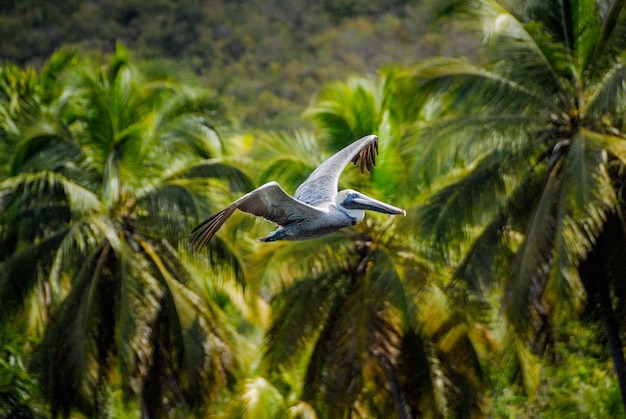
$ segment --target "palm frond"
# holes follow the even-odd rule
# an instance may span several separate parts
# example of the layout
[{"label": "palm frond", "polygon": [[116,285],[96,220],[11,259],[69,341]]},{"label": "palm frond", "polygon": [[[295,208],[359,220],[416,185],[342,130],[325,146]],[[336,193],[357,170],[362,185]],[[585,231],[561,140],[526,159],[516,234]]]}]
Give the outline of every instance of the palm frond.
[{"label": "palm frond", "polygon": [[107,94],[103,92],[97,80],[92,79],[92,74],[82,74],[78,75],[74,75],[72,85],[77,94],[71,104],[73,112],[75,113],[77,118],[86,124],[86,130],[84,135],[79,135],[77,139],[81,142],[87,155],[92,159],[94,166],[103,171],[111,149],[115,136],[110,114],[107,108],[106,100]]},{"label": "palm frond", "polygon": [[[624,284],[624,276],[626,271],[626,228],[623,218],[617,213],[609,214],[603,230],[598,237],[596,244],[589,253],[587,258],[581,262],[580,269],[581,278],[588,293],[588,308],[595,307],[600,304],[599,293],[602,287],[608,287],[611,291],[615,300],[614,309],[617,316],[623,316],[626,311],[623,302],[626,295],[626,288]],[[597,279],[599,275],[606,280],[607,284],[598,284]],[[592,309],[587,311],[593,313]]]},{"label": "palm frond", "polygon": [[623,112],[624,108],[624,102],[626,98],[625,86],[626,74],[626,70],[624,63],[620,62],[607,70],[599,82],[591,86],[592,92],[591,97],[587,100],[585,112],[591,115],[595,115],[618,114]]},{"label": "palm frond", "polygon": [[[242,290],[250,286],[254,289],[257,289],[254,280],[250,280],[242,254],[241,246],[237,246],[229,240],[223,240],[219,237],[215,237],[208,245],[207,250],[200,255],[196,254],[191,255],[194,265],[200,269],[201,271],[197,277],[204,278],[203,287],[208,296],[216,296],[219,292],[220,288],[224,286],[226,282],[234,282],[238,288]],[[187,250],[190,246],[190,242],[182,242]]]},{"label": "palm frond", "polygon": [[304,115],[313,119],[321,131],[329,150],[338,151],[355,140],[364,136],[378,132],[378,127],[381,121],[386,90],[372,78],[352,78],[345,82],[336,82],[328,85],[319,94],[314,104],[307,109]]},{"label": "palm frond", "polygon": [[603,26],[597,11],[596,2],[583,0],[583,1],[574,2],[570,7],[571,19],[571,28],[576,69],[580,75],[588,68],[590,58],[595,54],[594,49],[598,46],[598,42]]},{"label": "palm frond", "polygon": [[555,176],[550,174],[541,193],[541,197],[536,207],[532,212],[532,217],[525,234],[524,241],[516,252],[509,279],[505,285],[503,300],[503,308],[511,323],[525,339],[531,340],[535,334],[541,331],[547,316],[547,309],[544,305],[543,296],[545,284],[550,274],[550,266],[554,257],[553,248],[558,226],[558,222],[555,216],[555,210],[560,192],[560,182]]},{"label": "palm frond", "polygon": [[72,104],[76,116],[84,125],[78,137],[86,155],[93,159],[94,166],[98,168],[100,173],[106,173],[103,180],[105,203],[115,202],[121,186],[119,183],[120,171],[126,184],[136,185],[142,179],[150,176],[153,166],[151,159],[146,160],[142,148],[149,125],[152,107],[144,105],[151,100],[140,93],[139,88],[141,76],[121,53],[113,57],[110,63],[98,72],[88,71],[78,71],[71,81],[76,97]]},{"label": "palm frond", "polygon": [[[546,108],[550,109],[550,98],[558,102],[563,109],[569,109],[573,104],[570,99],[570,88],[568,80],[570,73],[570,57],[562,43],[563,29],[559,27],[554,34],[547,29],[556,29],[549,23],[545,25],[537,22],[553,20],[562,23],[560,10],[554,10],[559,7],[547,7],[536,20],[531,16],[537,3],[529,4],[509,3],[491,0],[470,0],[461,3],[461,10],[470,18],[468,23],[483,33],[487,54],[494,54],[492,58],[495,62],[504,63],[505,74],[510,71],[508,77],[527,87],[535,85],[534,91],[549,98],[545,103]],[[508,65],[507,62],[515,62],[514,66]]]},{"label": "palm frond", "polygon": [[[76,63],[77,53],[70,48],[61,48],[53,53],[43,65],[39,72],[39,76],[45,103],[53,103],[60,97],[65,95],[64,90],[64,79],[69,71],[72,69],[72,65]],[[65,99],[59,102],[64,103]]]},{"label": "palm frond", "polygon": [[172,157],[180,158],[184,155],[188,154],[191,159],[202,159],[217,158],[224,155],[224,144],[212,125],[204,116],[191,113],[182,113],[187,110],[178,108],[174,110],[175,114],[171,121],[155,123],[154,131],[163,149],[167,151]]},{"label": "palm frond", "polygon": [[118,231],[109,219],[98,214],[90,214],[68,226],[63,238],[55,252],[53,260],[49,267],[50,270],[46,280],[53,291],[53,300],[65,296],[60,292],[61,282],[64,276],[73,271],[73,266],[80,266],[85,258],[96,250],[100,246],[104,243],[108,243],[112,248],[116,250],[120,248],[120,243],[118,237]]},{"label": "palm frond", "polygon": [[397,306],[397,298],[403,299],[403,291],[397,275],[388,265],[384,254],[377,252],[373,257],[372,266],[362,278],[351,278],[344,297],[336,299],[331,308],[328,318],[313,350],[306,375],[302,399],[315,405],[318,411],[326,415],[342,415],[351,410],[359,398],[363,398],[365,389],[374,386],[384,391],[368,402],[373,404],[369,409],[379,409],[388,413],[397,408],[390,397],[394,387],[393,370],[396,364],[400,346],[404,319],[402,309]]},{"label": "palm frond", "polygon": [[312,133],[305,131],[297,131],[293,133],[271,133],[261,134],[255,144],[254,154],[262,164],[259,168],[260,172],[260,183],[265,183],[269,181],[277,181],[287,190],[294,191],[322,161],[323,153],[318,142]]},{"label": "palm frond", "polygon": [[286,419],[318,419],[317,414],[313,408],[310,404],[303,401],[301,401],[296,404],[288,408],[285,414]]},{"label": "palm frond", "polygon": [[508,149],[510,153],[517,149],[519,159],[526,159],[539,150],[533,150],[532,144],[526,141],[528,125],[541,127],[544,123],[540,117],[517,114],[512,115],[499,113],[492,115],[467,115],[443,117],[427,121],[416,128],[416,139],[404,145],[404,153],[416,156],[412,158],[412,174],[428,184],[455,168],[474,164],[485,155],[495,149]]},{"label": "palm frond", "polygon": [[[376,194],[386,198],[392,198],[397,199],[403,195],[406,203],[420,188],[413,179],[409,179],[406,175],[409,170],[408,161],[403,155],[401,147],[402,138],[404,134],[397,120],[394,120],[396,111],[392,109],[383,112],[381,121],[377,130],[377,134],[381,140],[379,141],[380,152],[377,157],[376,168],[371,174],[371,180],[361,176],[357,178],[360,182],[355,184],[362,191],[366,186],[375,188]],[[389,98],[385,107],[395,107]],[[347,178],[346,181],[353,182],[352,178]],[[387,93],[390,98],[392,95]],[[391,84],[390,80],[387,85]]]},{"label": "palm frond", "polygon": [[[177,172],[168,174],[160,183],[177,183],[189,187],[196,184],[192,183],[182,183],[184,180],[197,182],[200,187],[202,179],[221,179],[227,183],[231,191],[240,193],[247,192],[254,188],[254,184],[242,169],[221,159],[212,159],[210,160],[203,160],[196,163],[190,164]],[[194,192],[198,190],[194,188]]]},{"label": "palm frond", "polygon": [[271,284],[270,295],[276,295],[272,303],[274,312],[272,324],[266,334],[264,357],[270,369],[282,364],[290,365],[296,357],[302,354],[317,336],[330,313],[331,308],[337,299],[345,298],[351,280],[348,274],[359,262],[354,257],[354,243],[348,238],[337,239],[337,234],[319,238],[318,248],[312,253],[310,245],[304,242],[296,242],[271,251],[271,256],[262,252],[257,255],[258,261],[250,276],[261,282],[254,287],[265,292],[261,287],[263,283]]},{"label": "palm frond", "polygon": [[623,2],[616,0],[600,3],[589,1],[580,1],[576,15],[578,23],[576,33],[581,50],[579,53],[582,66],[581,70],[587,72],[590,78],[600,77],[613,65],[623,51],[623,41],[626,37],[626,9]]},{"label": "palm frond", "polygon": [[280,366],[293,367],[294,358],[301,356],[318,335],[336,300],[345,296],[350,281],[344,276],[327,274],[316,276],[310,275],[306,278],[300,279],[276,296],[272,302],[274,314],[272,323],[265,336],[264,360],[267,364],[270,371]]},{"label": "palm frond", "polygon": [[162,307],[164,315],[168,322],[167,329],[174,345],[173,349],[180,382],[185,393],[187,402],[192,406],[202,407],[208,403],[220,389],[226,386],[236,367],[236,363],[227,332],[219,326],[226,325],[225,320],[219,312],[204,304],[198,296],[180,281],[187,276],[184,266],[176,261],[177,255],[160,252],[153,244],[135,235],[134,239],[146,255],[151,271],[164,290]]},{"label": "palm frond", "polygon": [[267,419],[281,417],[285,414],[287,401],[275,386],[262,377],[257,377],[246,379],[241,390],[238,395],[237,399],[236,406],[231,406],[231,410],[236,410],[236,417],[256,418]]},{"label": "palm frond", "polygon": [[602,134],[595,132],[593,134],[595,146],[601,149],[605,149],[608,153],[607,158],[616,159],[622,163],[620,164],[626,164],[626,142],[623,137],[617,135],[611,134],[606,133]]},{"label": "palm frond", "polygon": [[152,273],[148,262],[135,253],[128,243],[124,243],[124,252],[120,254],[120,265],[118,269],[120,285],[120,297],[117,304],[116,342],[122,366],[121,372],[125,385],[135,394],[141,394],[143,387],[143,381],[147,379],[151,366],[154,361],[157,329],[158,316],[162,308],[162,299],[164,290]]},{"label": "palm frond", "polygon": [[[32,174],[22,174],[8,178],[0,183],[0,190],[3,191],[2,200],[8,202],[14,199],[23,203],[27,199],[31,209],[35,209],[38,202],[42,207],[47,203],[58,201],[61,197],[65,202],[74,217],[100,208],[100,202],[97,196],[92,192],[62,175],[58,173],[46,171],[43,171]],[[21,208],[22,214],[26,212],[24,207]]]},{"label": "palm frond", "polygon": [[259,282],[254,286],[258,289],[265,284],[272,284],[272,295],[282,287],[288,286],[301,278],[329,275],[338,275],[350,271],[354,264],[354,243],[351,238],[339,233],[335,233],[316,239],[316,252],[311,252],[311,243],[304,241],[285,243],[278,243],[270,248],[261,249],[255,255],[250,267],[250,277]]},{"label": "palm frond", "polygon": [[54,255],[64,238],[66,231],[61,230],[47,236],[37,243],[16,251],[1,261],[0,266],[0,297],[4,302],[3,309],[0,313],[0,323],[7,321],[11,315],[22,308],[33,289],[41,279],[42,273],[48,270],[54,259]]},{"label": "palm frond", "polygon": [[134,213],[137,219],[137,227],[150,237],[162,236],[173,242],[184,240],[199,218],[215,211],[222,206],[227,204],[231,192],[243,193],[253,189],[253,185],[249,177],[236,167],[220,161],[204,161],[190,165],[159,180],[153,184],[135,191],[135,195],[137,199],[137,208]]},{"label": "palm frond", "polygon": [[505,272],[509,270],[514,251],[518,248],[519,235],[515,228],[526,223],[528,207],[534,205],[537,195],[543,184],[543,180],[538,169],[534,167],[526,170],[520,177],[519,183],[511,188],[498,211],[488,221],[478,236],[471,241],[471,245],[456,268],[453,277],[463,281],[467,287],[480,295],[501,285],[500,279],[506,276]]},{"label": "palm frond", "polygon": [[464,105],[472,108],[477,97],[482,98],[483,106],[488,105],[489,109],[496,110],[500,114],[519,114],[529,107],[544,109],[552,114],[560,116],[563,112],[562,108],[548,95],[543,92],[532,89],[504,75],[463,59],[447,57],[438,57],[422,61],[421,63],[400,73],[398,77],[411,79],[430,94],[455,91],[453,102],[447,105],[462,110]]},{"label": "palm frond", "polygon": [[59,173],[44,171],[34,173],[25,173],[5,179],[0,185],[2,192],[0,196],[0,237],[4,246],[8,246],[7,254],[23,245],[30,245],[59,230],[65,230],[70,220],[80,218],[99,209],[100,203],[97,196],[87,189]]},{"label": "palm frond", "polygon": [[503,336],[501,340],[503,346],[501,351],[498,355],[498,360],[502,366],[502,373],[506,378],[506,382],[519,384],[527,395],[534,397],[541,379],[541,370],[540,357],[532,349],[525,340],[521,339],[517,331],[510,327],[507,327],[502,321],[503,332],[501,332]]},{"label": "palm frond", "polygon": [[498,285],[497,280],[508,266],[508,261],[512,256],[512,252],[508,244],[505,225],[506,219],[502,212],[494,216],[472,242],[469,248],[464,254],[462,259],[454,271],[453,278],[462,281],[466,288],[478,296],[483,295]]},{"label": "palm frond", "polygon": [[595,142],[596,138],[591,132],[583,130],[574,137],[564,161],[562,169],[562,181],[559,215],[561,226],[555,245],[555,264],[558,270],[548,284],[551,295],[546,296],[559,300],[571,301],[575,307],[581,305],[585,298],[585,294],[577,269],[581,260],[586,258],[604,227],[608,214],[615,211],[618,201],[617,196],[606,168],[606,152]]},{"label": "palm frond", "polygon": [[75,276],[73,289],[58,310],[54,324],[47,331],[38,353],[35,363],[51,404],[53,416],[60,412],[67,415],[72,406],[78,406],[85,414],[92,414],[100,410],[98,389],[108,374],[113,330],[108,326],[112,324],[113,308],[111,301],[112,294],[106,285],[111,279],[111,265],[113,253],[110,247],[103,246],[90,255]]},{"label": "palm frond", "polygon": [[433,384],[440,382],[435,377],[431,370],[431,363],[434,358],[433,345],[421,336],[414,328],[410,328],[403,335],[398,358],[396,371],[399,389],[404,396],[404,400],[411,412],[412,417],[427,416],[437,417],[443,415],[438,405]]},{"label": "palm frond", "polygon": [[174,153],[176,148],[181,147],[183,152],[189,152],[196,157],[207,158],[216,158],[224,155],[225,146],[213,123],[206,116],[214,115],[218,107],[217,99],[211,97],[210,92],[204,89],[199,89],[196,85],[192,88],[175,79],[176,75],[167,74],[167,72],[152,78],[139,88],[147,100],[159,103],[150,113],[153,127],[154,139],[161,138],[167,144],[161,144]]},{"label": "palm frond", "polygon": [[[362,292],[354,289],[344,302],[343,310],[346,315],[340,316],[334,312],[315,347],[309,364],[302,396],[304,400],[316,406],[318,411],[329,416],[342,415],[351,410],[367,385],[371,385],[376,382],[385,383],[383,388],[388,391],[389,376],[385,368],[387,363],[394,364],[401,336],[397,326],[383,311],[372,306],[357,308],[356,299],[365,297]],[[378,408],[386,407],[391,412],[394,408],[392,401],[380,394],[381,398],[376,400],[379,404]],[[375,351],[382,348],[386,349],[380,353]]]},{"label": "palm frond", "polygon": [[40,110],[36,110],[34,114],[29,115],[25,120],[20,122],[20,126],[19,140],[12,151],[10,161],[10,175],[16,175],[21,172],[33,172],[39,170],[60,170],[72,162],[78,162],[81,154],[81,150],[72,139],[72,135],[68,128],[53,116],[45,114]]},{"label": "palm frond", "polygon": [[508,188],[508,183],[513,181],[528,160],[527,156],[518,154],[520,150],[506,148],[492,151],[475,165],[449,177],[453,178],[443,182],[447,185],[433,193],[428,199],[427,203],[416,210],[415,223],[429,243],[428,247],[444,259],[454,261],[455,255],[462,254],[467,243],[475,238],[476,228],[501,211]]},{"label": "palm frond", "polygon": [[488,48],[489,58],[493,61],[488,65],[491,70],[523,86],[530,91],[536,92],[547,99],[543,104],[545,111],[553,111],[555,115],[559,115],[549,103],[553,103],[563,111],[570,109],[576,105],[573,99],[575,92],[572,83],[573,73],[570,53],[563,44],[555,40],[553,34],[546,32],[544,26],[535,22],[531,22],[525,25],[525,33],[523,38],[498,38],[497,42]]},{"label": "palm frond", "polygon": [[150,237],[161,237],[173,242],[179,242],[188,236],[188,232],[192,229],[198,214],[194,194],[181,182],[173,182],[156,188],[149,194],[142,196],[139,201],[136,213],[138,214],[136,226],[138,230]]},{"label": "palm frond", "polygon": [[[480,414],[486,407],[485,391],[486,387],[486,374],[482,365],[487,361],[484,357],[494,352],[496,345],[492,335],[484,326],[472,322],[464,310],[457,310],[454,300],[449,298],[446,292],[434,282],[420,291],[417,303],[418,310],[417,314],[418,330],[423,340],[429,343],[426,352],[429,356],[430,374],[435,377],[434,381],[432,405],[436,406],[436,411],[445,416],[456,416],[465,409],[469,409],[475,414]],[[420,345],[418,355],[425,349]]]}]

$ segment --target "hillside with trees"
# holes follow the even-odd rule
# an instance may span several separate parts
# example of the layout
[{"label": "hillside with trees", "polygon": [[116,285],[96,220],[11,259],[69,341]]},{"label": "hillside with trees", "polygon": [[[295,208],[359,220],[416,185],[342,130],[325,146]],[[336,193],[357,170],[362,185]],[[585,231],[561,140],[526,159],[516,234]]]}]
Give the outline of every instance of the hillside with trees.
[{"label": "hillside with trees", "polygon": [[247,128],[297,128],[303,124],[299,116],[324,83],[360,74],[375,74],[380,67],[395,64],[411,64],[424,57],[439,54],[471,54],[472,43],[450,24],[435,23],[436,1],[399,0],[393,1],[338,1],[308,2],[299,0],[253,1],[233,1],[117,0],[49,2],[45,1],[23,2],[16,0],[0,4],[0,60],[38,67],[58,48],[71,46],[89,55],[111,54],[118,40],[127,46],[136,59],[163,62],[198,76],[198,83],[215,91],[233,112],[240,123]]},{"label": "hillside with trees", "polygon": [[[626,364],[623,341],[626,330],[626,234],[624,190],[626,183],[626,6],[623,1],[460,0],[441,10],[436,2],[324,1],[314,6],[298,2],[67,1],[64,6],[14,0],[1,4],[0,159],[0,418],[80,417],[393,418],[626,417]],[[361,223],[309,241],[258,243],[275,226],[247,214],[235,213],[201,252],[193,251],[189,234],[196,225],[252,189],[274,179],[290,194],[326,158],[360,137],[374,133],[381,139],[374,169],[364,174],[351,165],[341,175],[339,188],[353,188],[407,210],[406,218],[372,213]]]}]

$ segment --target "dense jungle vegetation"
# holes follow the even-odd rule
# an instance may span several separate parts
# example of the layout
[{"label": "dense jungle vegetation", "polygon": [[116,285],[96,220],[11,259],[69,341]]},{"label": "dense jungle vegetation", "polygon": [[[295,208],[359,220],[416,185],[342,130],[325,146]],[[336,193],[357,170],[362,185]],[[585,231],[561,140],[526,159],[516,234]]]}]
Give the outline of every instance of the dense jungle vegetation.
[{"label": "dense jungle vegetation", "polygon": [[[626,313],[626,225],[625,220],[626,5],[621,1],[478,0],[438,1],[236,1],[112,0],[51,2],[11,0],[0,4],[0,281],[0,417],[245,417],[249,418],[584,417],[626,417],[626,363],[623,350]],[[200,221],[261,184],[276,179],[290,194],[324,158],[371,132],[380,136],[380,154],[371,175],[348,167],[339,183],[408,210],[405,218],[369,213],[363,223],[312,241],[257,243],[274,226],[245,214],[235,213],[203,252],[192,252],[188,234]]]}]

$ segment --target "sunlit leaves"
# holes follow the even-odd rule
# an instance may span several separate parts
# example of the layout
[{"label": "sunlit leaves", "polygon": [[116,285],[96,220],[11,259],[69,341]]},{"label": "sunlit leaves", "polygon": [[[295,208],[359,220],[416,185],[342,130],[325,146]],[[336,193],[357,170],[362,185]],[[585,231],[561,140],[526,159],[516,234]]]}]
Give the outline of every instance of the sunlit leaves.
[{"label": "sunlit leaves", "polygon": [[[578,307],[585,296],[576,270],[600,233],[608,214],[617,209],[617,195],[607,168],[610,159],[600,137],[623,126],[615,112],[622,96],[623,75],[619,55],[604,59],[600,53],[610,40],[599,33],[617,31],[623,24],[622,7],[613,5],[603,9],[596,2],[587,1],[571,4],[536,1],[523,6],[488,0],[460,2],[460,10],[470,17],[485,37],[485,62],[474,63],[454,58],[437,58],[427,61],[400,75],[415,82],[414,91],[406,90],[418,98],[425,91],[432,95],[439,110],[419,125],[426,152],[415,162],[423,171],[440,179],[435,185],[444,184],[431,195],[420,213],[421,229],[432,242],[463,261],[456,273],[467,279],[487,278],[488,270],[470,270],[472,257],[485,254],[476,244],[504,254],[516,252],[505,299],[506,310],[514,320],[523,313],[535,311],[536,316],[546,316],[557,301],[569,301]],[[539,188],[540,194],[518,194],[527,184]],[[604,76],[596,73],[601,66],[612,70]],[[543,321],[535,317],[537,331]]]},{"label": "sunlit leaves", "polygon": [[331,150],[337,151],[357,139],[373,133],[377,133],[385,111],[384,105],[388,91],[382,81],[371,78],[353,78],[345,82],[338,82],[327,86],[319,95],[314,105],[307,110],[307,114],[321,127],[325,141],[330,145]]},{"label": "sunlit leaves", "polygon": [[[84,61],[80,66],[46,66],[46,74],[55,80],[23,79],[31,88],[13,91],[6,86],[7,97],[15,98],[17,105],[3,113],[9,134],[20,138],[10,150],[11,176],[0,180],[0,247],[0,293],[5,301],[1,319],[4,323],[11,315],[21,317],[33,304],[53,314],[34,366],[40,375],[54,413],[67,414],[76,407],[88,415],[104,411],[112,387],[122,388],[125,400],[132,400],[148,415],[166,415],[191,409],[200,413],[227,386],[238,366],[232,351],[236,335],[219,307],[191,276],[196,260],[185,256],[186,230],[212,207],[205,185],[220,182],[222,190],[249,190],[252,184],[245,174],[220,160],[224,147],[205,115],[212,102],[202,89],[190,90],[171,81],[148,80],[131,62],[127,51],[120,45],[108,64],[100,67]],[[243,283],[241,261],[236,257],[212,258],[218,272]],[[33,123],[29,127],[23,124],[24,117]]]},{"label": "sunlit leaves", "polygon": [[[612,256],[598,257],[597,245],[612,255],[607,246],[624,246],[620,239],[606,233],[621,218],[624,177],[623,101],[624,95],[624,3],[619,1],[552,2],[548,1],[515,2],[484,0],[457,1],[454,9],[483,39],[483,48],[477,62],[456,58],[432,58],[397,73],[398,85],[402,86],[400,102],[421,103],[409,140],[402,141],[406,154],[413,152],[413,174],[433,187],[409,220],[420,232],[430,254],[454,269],[451,285],[480,302],[501,294],[502,309],[522,342],[550,342],[551,326],[569,313],[580,312],[586,303],[596,307],[597,283],[611,284],[614,297],[621,301],[621,288],[608,272],[619,271],[621,266]],[[530,382],[533,373],[521,367],[524,378]],[[604,310],[613,310],[610,300]]]}]

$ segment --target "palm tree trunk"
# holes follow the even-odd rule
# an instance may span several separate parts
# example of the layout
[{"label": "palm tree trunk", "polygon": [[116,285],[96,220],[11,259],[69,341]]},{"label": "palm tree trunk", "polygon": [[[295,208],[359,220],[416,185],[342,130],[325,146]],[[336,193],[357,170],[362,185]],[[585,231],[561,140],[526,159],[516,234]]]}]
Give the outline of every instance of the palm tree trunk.
[{"label": "palm tree trunk", "polygon": [[605,280],[601,280],[597,282],[598,286],[598,299],[599,311],[605,332],[609,348],[615,371],[617,375],[620,387],[623,406],[626,412],[626,361],[624,357],[623,346],[619,331],[619,325],[614,314],[608,281],[605,277]]}]

